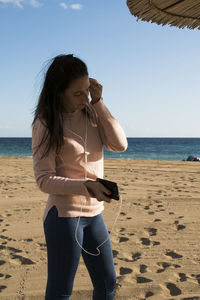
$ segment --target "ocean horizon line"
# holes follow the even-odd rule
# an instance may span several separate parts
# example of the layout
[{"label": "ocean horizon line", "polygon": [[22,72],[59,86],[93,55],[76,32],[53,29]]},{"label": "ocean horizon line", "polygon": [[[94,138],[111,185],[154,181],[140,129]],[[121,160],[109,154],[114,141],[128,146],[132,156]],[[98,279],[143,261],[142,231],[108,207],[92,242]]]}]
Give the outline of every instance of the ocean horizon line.
[{"label": "ocean horizon line", "polygon": [[[104,158],[109,159],[114,159],[157,160],[174,160],[178,161],[182,160],[186,160],[189,156],[200,157],[200,138],[196,137],[155,137],[127,137],[128,143],[128,148],[123,152],[117,152],[109,150],[104,146]],[[28,156],[32,156],[32,137],[0,137],[0,156],[19,156],[23,157]]]}]

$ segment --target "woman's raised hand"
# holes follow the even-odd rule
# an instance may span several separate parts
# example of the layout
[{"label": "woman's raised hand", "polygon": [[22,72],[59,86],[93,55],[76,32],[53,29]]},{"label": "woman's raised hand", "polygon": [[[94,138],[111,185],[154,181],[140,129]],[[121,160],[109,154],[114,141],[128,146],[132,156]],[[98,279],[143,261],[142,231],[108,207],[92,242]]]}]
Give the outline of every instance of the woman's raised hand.
[{"label": "woman's raised hand", "polygon": [[89,77],[90,83],[90,92],[92,101],[90,101],[94,104],[102,97],[102,93],[103,87],[96,79],[90,78]]},{"label": "woman's raised hand", "polygon": [[104,194],[105,193],[109,195],[111,192],[103,185],[100,182],[88,180],[84,184],[88,190],[91,196],[92,197],[96,198],[99,201],[104,201],[110,203],[112,202],[112,199],[111,199]]}]

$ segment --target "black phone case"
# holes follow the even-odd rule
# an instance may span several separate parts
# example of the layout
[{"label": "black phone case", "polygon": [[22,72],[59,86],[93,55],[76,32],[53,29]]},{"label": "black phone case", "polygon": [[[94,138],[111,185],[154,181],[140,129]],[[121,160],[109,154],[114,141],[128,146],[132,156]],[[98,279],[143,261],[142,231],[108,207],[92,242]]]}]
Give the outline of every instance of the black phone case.
[{"label": "black phone case", "polygon": [[109,195],[105,193],[104,193],[107,197],[117,200],[119,200],[119,196],[118,187],[116,182],[114,182],[107,180],[99,178],[97,178],[96,181],[100,182],[102,184],[111,191],[111,194]]}]

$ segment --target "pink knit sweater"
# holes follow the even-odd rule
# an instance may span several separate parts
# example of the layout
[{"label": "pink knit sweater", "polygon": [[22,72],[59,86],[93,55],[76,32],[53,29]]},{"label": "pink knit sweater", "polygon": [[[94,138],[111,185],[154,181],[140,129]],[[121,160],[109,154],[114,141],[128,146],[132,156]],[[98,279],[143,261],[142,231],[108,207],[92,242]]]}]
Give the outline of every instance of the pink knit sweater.
[{"label": "pink knit sweater", "polygon": [[[96,121],[96,126],[87,119],[87,140],[86,151],[90,153],[87,156],[87,164],[85,163],[84,142],[86,131],[86,116],[82,110],[78,110],[72,113],[65,113],[63,126],[64,130],[64,143],[58,156],[51,149],[48,155],[40,160],[45,144],[36,152],[37,146],[40,142],[45,129],[43,122],[39,119],[35,121],[32,132],[33,168],[36,182],[41,191],[49,194],[47,203],[43,215],[42,220],[44,221],[51,207],[55,205],[58,211],[58,217],[76,217],[80,216],[91,217],[96,215],[102,212],[104,208],[104,202],[100,202],[95,198],[91,197],[84,183],[86,180],[96,180],[97,177],[103,178],[104,174],[103,165],[103,148],[105,146],[109,150],[116,152],[124,152],[127,148],[127,140],[124,132],[118,121],[113,117],[101,99],[95,104],[87,104],[88,112],[94,116]],[[85,172],[87,172],[87,176],[85,179]],[[83,204],[82,213],[80,211]]]}]

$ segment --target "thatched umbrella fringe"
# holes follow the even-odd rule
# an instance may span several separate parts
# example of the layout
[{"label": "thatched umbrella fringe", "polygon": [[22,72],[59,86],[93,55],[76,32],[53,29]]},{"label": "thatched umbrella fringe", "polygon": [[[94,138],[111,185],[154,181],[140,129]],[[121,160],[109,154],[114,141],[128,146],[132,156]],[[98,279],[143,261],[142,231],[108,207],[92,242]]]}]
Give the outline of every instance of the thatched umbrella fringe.
[{"label": "thatched umbrella fringe", "polygon": [[[165,14],[164,13],[162,17],[165,18],[163,19],[168,21],[162,21],[163,20],[159,18],[159,20],[158,21],[158,17],[156,14],[148,13],[148,12],[145,14],[139,14],[139,12],[136,16],[137,18],[137,22],[139,18],[140,19],[144,21],[150,21],[158,23],[156,24],[161,24],[166,25],[167,23],[171,24],[171,20],[175,19],[175,16],[168,16]],[[190,29],[189,24],[191,25],[192,22],[192,24],[191,28],[194,29],[194,28],[199,26],[199,25],[197,21],[198,20],[194,20],[190,18],[186,18],[180,17],[179,18],[178,22],[176,19],[176,24],[177,24],[179,28],[185,28],[186,26]],[[183,26],[180,25],[183,24]],[[160,19],[161,21],[159,21]],[[174,25],[174,22],[173,23]],[[184,25],[185,24],[187,25]]]},{"label": "thatched umbrella fringe", "polygon": [[200,28],[200,1],[194,0],[180,0],[173,3],[170,0],[168,6],[165,5],[163,9],[163,5],[168,2],[159,2],[162,6],[162,7],[158,7],[154,0],[127,0],[127,4],[132,15],[136,16],[137,20],[140,19],[144,21],[149,21],[164,25],[168,24],[172,26],[176,26],[182,28],[188,27],[190,29]]},{"label": "thatched umbrella fringe", "polygon": [[165,19],[159,18],[157,17],[159,16],[154,16],[156,17],[151,17],[149,18],[145,17],[137,18],[137,21],[141,20],[144,21],[148,22],[149,20],[151,23],[155,23],[163,26],[169,24],[171,26],[175,26],[180,28],[181,29],[188,27],[190,29],[200,28],[200,26],[197,21],[196,23],[193,19],[193,24],[191,24],[190,20],[183,19],[178,21],[177,20],[176,18],[171,16],[169,20],[169,18],[165,16]]},{"label": "thatched umbrella fringe", "polygon": [[[129,5],[129,9],[134,12],[134,16],[136,11],[140,11],[142,14],[146,12],[146,11],[155,10],[163,13],[170,14],[181,17],[194,18],[200,18],[200,3],[196,4],[196,2],[191,9],[191,3],[188,3],[188,5],[184,7],[181,8],[183,9],[180,9],[181,14],[177,13],[177,7],[173,7],[169,9],[166,10],[158,7],[152,2],[152,4],[149,2],[143,0],[135,3],[134,4],[130,2],[130,5],[129,2],[131,0],[127,0],[127,4]],[[190,11],[193,10],[193,13],[197,11],[197,15],[196,17],[192,17],[188,15],[187,16],[188,11]],[[182,14],[186,14],[187,15],[180,15]],[[183,3],[180,4],[183,6]]]}]

